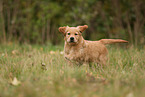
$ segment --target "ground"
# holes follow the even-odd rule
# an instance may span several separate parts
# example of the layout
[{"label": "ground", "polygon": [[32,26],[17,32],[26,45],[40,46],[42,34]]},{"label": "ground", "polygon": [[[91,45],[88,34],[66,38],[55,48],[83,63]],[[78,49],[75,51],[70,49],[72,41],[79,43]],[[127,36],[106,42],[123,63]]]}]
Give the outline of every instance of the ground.
[{"label": "ground", "polygon": [[18,45],[10,43],[8,44],[4,44],[0,46],[0,97],[145,97],[145,92],[144,94],[145,88],[145,48],[138,49],[140,48],[126,48],[112,47],[108,47],[109,51],[109,55],[108,65],[103,68],[95,64],[91,64],[91,66],[69,66],[65,61],[63,57],[63,46],[57,46],[47,45],[43,46],[37,45],[27,45],[29,44],[22,45]]}]

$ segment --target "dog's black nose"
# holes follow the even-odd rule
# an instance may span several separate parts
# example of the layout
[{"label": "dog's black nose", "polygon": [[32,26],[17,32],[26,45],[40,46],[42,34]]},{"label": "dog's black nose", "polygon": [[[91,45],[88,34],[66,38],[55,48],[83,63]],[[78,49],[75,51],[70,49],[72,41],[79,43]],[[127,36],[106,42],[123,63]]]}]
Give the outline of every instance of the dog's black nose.
[{"label": "dog's black nose", "polygon": [[70,37],[70,40],[73,41],[74,39],[74,37]]}]

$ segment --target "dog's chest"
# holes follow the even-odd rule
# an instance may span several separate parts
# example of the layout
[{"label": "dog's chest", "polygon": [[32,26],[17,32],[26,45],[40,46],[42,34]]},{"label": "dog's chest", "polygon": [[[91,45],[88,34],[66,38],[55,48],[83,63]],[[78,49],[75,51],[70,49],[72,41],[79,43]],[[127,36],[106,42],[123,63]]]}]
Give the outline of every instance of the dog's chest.
[{"label": "dog's chest", "polygon": [[72,49],[68,50],[68,53],[72,55],[80,55],[84,53],[84,49],[82,48],[78,48],[80,49]]},{"label": "dog's chest", "polygon": [[69,48],[71,49],[66,49],[65,52],[65,54],[67,57],[68,58],[71,60],[81,60],[79,59],[84,60],[82,59],[85,54],[84,48],[78,48],[80,49],[73,48]]}]

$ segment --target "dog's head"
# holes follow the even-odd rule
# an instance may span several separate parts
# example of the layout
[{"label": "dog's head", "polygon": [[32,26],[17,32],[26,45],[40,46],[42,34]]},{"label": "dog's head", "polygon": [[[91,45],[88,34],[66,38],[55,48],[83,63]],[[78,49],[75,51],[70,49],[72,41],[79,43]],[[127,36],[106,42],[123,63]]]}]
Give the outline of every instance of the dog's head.
[{"label": "dog's head", "polygon": [[59,27],[59,32],[61,32],[64,36],[64,40],[71,45],[75,45],[79,43],[79,41],[82,36],[82,32],[86,30],[88,27],[89,26],[85,25],[84,26],[70,27],[66,26],[68,27]]}]

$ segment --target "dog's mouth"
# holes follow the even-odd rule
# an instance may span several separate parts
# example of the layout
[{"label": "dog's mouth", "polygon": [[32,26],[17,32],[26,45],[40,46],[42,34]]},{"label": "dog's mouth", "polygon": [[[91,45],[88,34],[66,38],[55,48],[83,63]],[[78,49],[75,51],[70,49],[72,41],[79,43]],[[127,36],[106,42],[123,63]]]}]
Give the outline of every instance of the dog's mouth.
[{"label": "dog's mouth", "polygon": [[67,42],[71,45],[76,45],[78,43],[74,41],[72,41]]},{"label": "dog's mouth", "polygon": [[75,41],[74,40],[70,40],[69,43],[75,43]]},{"label": "dog's mouth", "polygon": [[71,38],[67,39],[67,41],[66,42],[70,45],[76,45],[77,43],[78,42],[74,39],[69,39]]}]

